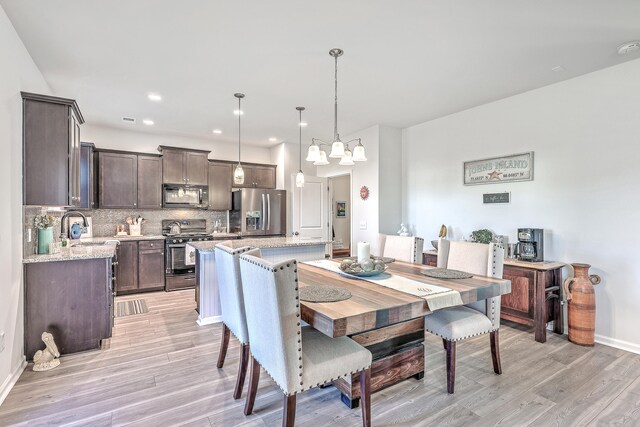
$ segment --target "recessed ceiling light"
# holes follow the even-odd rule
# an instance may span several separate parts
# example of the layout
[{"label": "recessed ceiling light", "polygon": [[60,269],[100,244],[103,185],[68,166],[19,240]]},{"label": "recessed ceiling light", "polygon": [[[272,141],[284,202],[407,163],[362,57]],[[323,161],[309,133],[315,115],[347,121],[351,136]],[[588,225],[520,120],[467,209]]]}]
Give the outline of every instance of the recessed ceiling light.
[{"label": "recessed ceiling light", "polygon": [[149,92],[148,97],[149,100],[157,102],[162,100],[162,96],[156,93],[150,93]]},{"label": "recessed ceiling light", "polygon": [[154,125],[154,121],[150,119],[145,119],[144,118],[143,123],[148,126]]},{"label": "recessed ceiling light", "polygon": [[632,41],[619,46],[617,50],[618,54],[620,55],[624,55],[640,49],[640,41]]},{"label": "recessed ceiling light", "polygon": [[301,127],[305,127],[309,124],[306,122],[300,122],[299,125]]},{"label": "recessed ceiling light", "polygon": [[562,72],[566,70],[561,66],[559,65],[557,66],[556,66],[550,69],[553,71],[556,72]]},{"label": "recessed ceiling light", "polygon": [[234,110],[234,115],[242,115],[245,113],[241,110]]},{"label": "recessed ceiling light", "polygon": [[215,134],[220,134],[223,132],[219,129],[214,129],[213,132]]},{"label": "recessed ceiling light", "polygon": [[277,140],[278,139],[274,137],[270,137],[269,140],[271,142],[276,142]]}]

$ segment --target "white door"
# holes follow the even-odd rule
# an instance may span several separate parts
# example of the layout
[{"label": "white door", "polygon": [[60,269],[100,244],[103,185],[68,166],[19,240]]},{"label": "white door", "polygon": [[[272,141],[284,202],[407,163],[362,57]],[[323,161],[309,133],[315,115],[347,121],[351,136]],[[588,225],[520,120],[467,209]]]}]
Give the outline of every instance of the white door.
[{"label": "white door", "polygon": [[293,211],[292,226],[293,234],[303,237],[316,238],[323,238],[329,240],[328,207],[328,182],[327,178],[318,177],[305,175],[305,185],[301,188],[295,187],[295,175],[292,175],[292,201]]}]

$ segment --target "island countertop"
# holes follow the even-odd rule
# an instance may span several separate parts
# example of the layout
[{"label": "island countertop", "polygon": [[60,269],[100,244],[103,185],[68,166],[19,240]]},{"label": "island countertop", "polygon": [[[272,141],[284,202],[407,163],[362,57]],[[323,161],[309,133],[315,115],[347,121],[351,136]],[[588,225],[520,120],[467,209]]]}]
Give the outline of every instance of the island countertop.
[{"label": "island countertop", "polygon": [[[263,238],[246,238],[230,240],[232,248],[238,248],[248,246],[261,249],[268,248],[279,248],[303,246],[325,245],[331,243],[331,242],[321,238],[287,237],[267,237]],[[213,252],[216,244],[220,243],[220,241],[196,241],[187,243],[202,253]]]}]

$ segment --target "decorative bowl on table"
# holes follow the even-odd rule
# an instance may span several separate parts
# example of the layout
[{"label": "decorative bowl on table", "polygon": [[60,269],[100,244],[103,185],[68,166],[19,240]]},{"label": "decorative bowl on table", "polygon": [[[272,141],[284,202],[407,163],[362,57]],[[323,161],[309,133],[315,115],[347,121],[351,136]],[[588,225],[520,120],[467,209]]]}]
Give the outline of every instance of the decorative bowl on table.
[{"label": "decorative bowl on table", "polygon": [[349,275],[360,277],[368,277],[377,275],[386,271],[388,267],[382,259],[372,259],[359,263],[354,258],[347,258],[340,263],[339,267],[342,272]]}]

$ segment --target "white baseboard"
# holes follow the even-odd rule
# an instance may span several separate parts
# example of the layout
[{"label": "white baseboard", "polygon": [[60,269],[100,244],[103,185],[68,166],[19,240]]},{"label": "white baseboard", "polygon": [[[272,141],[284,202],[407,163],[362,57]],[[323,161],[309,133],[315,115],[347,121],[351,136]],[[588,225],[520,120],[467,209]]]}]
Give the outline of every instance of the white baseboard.
[{"label": "white baseboard", "polygon": [[20,364],[8,378],[4,381],[0,387],[0,405],[2,404],[17,381],[27,365],[26,359],[23,355],[23,359]]},{"label": "white baseboard", "polygon": [[595,337],[595,341],[600,344],[606,345],[627,351],[638,354],[640,354],[640,345],[626,341],[616,339],[596,334]]},{"label": "white baseboard", "polygon": [[196,321],[199,326],[203,326],[222,322],[222,316],[210,316],[212,317],[200,318]]}]

